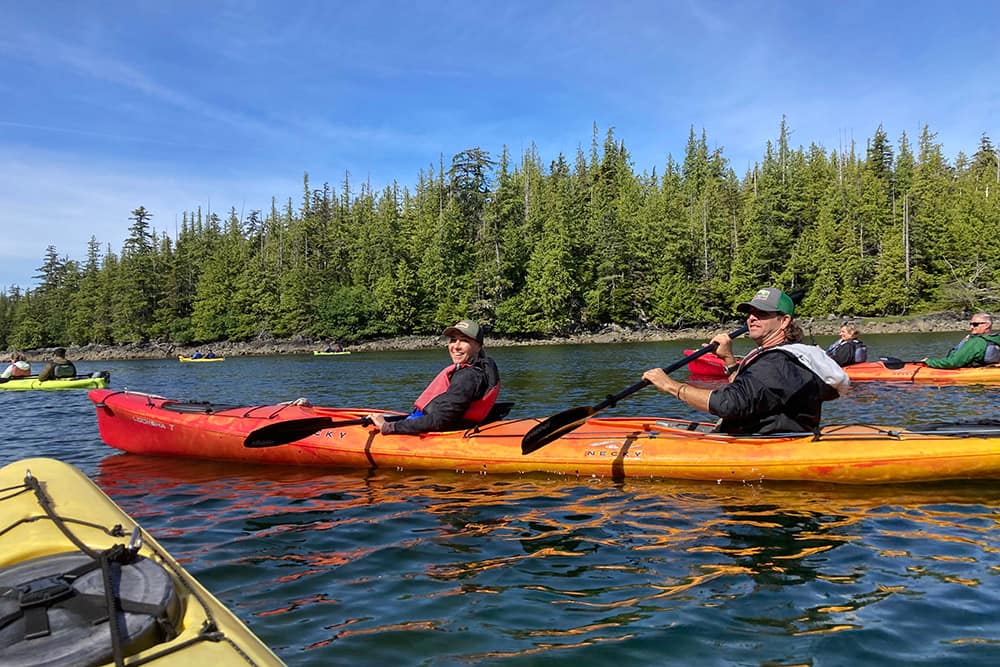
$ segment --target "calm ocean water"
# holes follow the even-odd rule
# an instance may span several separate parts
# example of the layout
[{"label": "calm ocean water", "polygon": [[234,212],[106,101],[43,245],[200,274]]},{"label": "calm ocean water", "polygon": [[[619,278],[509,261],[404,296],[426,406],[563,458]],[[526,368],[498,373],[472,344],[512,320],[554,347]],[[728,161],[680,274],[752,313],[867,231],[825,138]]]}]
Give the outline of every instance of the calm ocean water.
[{"label": "calm ocean water", "polygon": [[[101,443],[86,392],[0,392],[7,435],[0,465],[34,455],[58,458],[80,467],[291,665],[599,665],[603,664],[792,665],[920,664],[996,665],[1000,651],[1000,481],[866,487],[770,483],[730,484],[528,476],[501,476],[249,466],[121,454]],[[186,399],[259,405],[304,396],[316,404],[404,409],[448,359],[444,351],[353,354],[345,357],[296,356],[230,359],[216,364],[179,364],[176,360],[78,363],[80,371],[111,370],[113,386]],[[692,342],[504,348],[491,351],[503,372],[505,399],[517,402],[512,417],[547,416],[577,405],[592,405],[637,381],[645,368],[668,365]],[[824,422],[910,423],[998,417],[1000,387],[921,387],[857,385],[849,396],[826,405]],[[946,351],[958,333],[865,337],[872,354],[914,358]],[[647,388],[606,413],[704,417]]]}]

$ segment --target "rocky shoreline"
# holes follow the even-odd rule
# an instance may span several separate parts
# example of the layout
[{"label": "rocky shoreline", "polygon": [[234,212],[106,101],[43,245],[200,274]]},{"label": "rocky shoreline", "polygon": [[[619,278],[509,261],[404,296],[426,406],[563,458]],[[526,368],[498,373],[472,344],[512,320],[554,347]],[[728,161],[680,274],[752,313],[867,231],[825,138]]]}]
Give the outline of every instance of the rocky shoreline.
[{"label": "rocky shoreline", "polygon": [[[205,352],[210,349],[218,356],[269,356],[285,354],[307,354],[326,346],[326,342],[304,337],[295,337],[288,339],[261,338],[252,341],[224,342],[198,346],[153,342],[107,346],[93,345],[67,347],[67,358],[82,361],[156,359],[188,356],[198,350]],[[633,329],[612,325],[596,332],[564,337],[552,337],[541,339],[496,337],[487,335],[486,346],[494,348],[516,346],[573,344],[596,344],[682,340],[705,341],[721,331],[729,331],[741,325],[735,320],[713,328],[709,327],[673,329]],[[853,318],[863,334],[914,333],[945,331],[963,331],[967,330],[968,314],[946,312],[907,318]],[[350,345],[346,348],[354,352],[429,349],[441,346],[441,338],[437,336],[414,336],[372,340]],[[803,318],[799,320],[808,335],[836,335],[844,318],[829,316],[823,319]],[[31,361],[49,359],[54,348],[43,348],[24,351]]]}]

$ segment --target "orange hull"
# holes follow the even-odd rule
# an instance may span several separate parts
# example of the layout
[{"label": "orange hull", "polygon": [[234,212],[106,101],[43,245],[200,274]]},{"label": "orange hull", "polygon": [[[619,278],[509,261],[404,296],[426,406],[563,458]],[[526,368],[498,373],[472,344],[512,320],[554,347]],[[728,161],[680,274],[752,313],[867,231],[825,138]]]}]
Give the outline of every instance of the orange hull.
[{"label": "orange hull", "polygon": [[583,426],[529,455],[521,455],[521,438],[540,420],[534,419],[495,422],[469,431],[383,436],[370,426],[326,428],[286,445],[247,449],[242,443],[250,431],[284,421],[325,417],[337,420],[356,419],[371,411],[287,405],[275,405],[206,410],[206,404],[188,404],[139,393],[93,390],[89,395],[95,404],[101,438],[108,444],[124,451],[148,455],[179,456],[268,464],[437,470],[483,473],[515,473],[538,472],[578,476],[651,477],[721,481],[793,480],[866,484],[970,478],[1000,479],[1000,427],[978,426],[929,427],[920,432],[867,425],[829,426],[820,435],[736,436],[704,432],[705,425],[646,417],[624,418],[592,418]]}]

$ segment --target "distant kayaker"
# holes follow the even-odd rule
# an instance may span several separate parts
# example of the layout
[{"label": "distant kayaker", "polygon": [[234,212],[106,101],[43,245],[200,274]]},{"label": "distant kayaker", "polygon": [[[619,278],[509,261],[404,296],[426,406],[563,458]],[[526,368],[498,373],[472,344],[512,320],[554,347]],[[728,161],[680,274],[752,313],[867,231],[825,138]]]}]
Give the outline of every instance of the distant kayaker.
[{"label": "distant kayaker", "polygon": [[780,289],[761,288],[750,301],[738,305],[737,310],[747,313],[749,336],[758,346],[737,363],[728,334],[719,334],[711,340],[718,345],[715,353],[726,361],[730,383],[722,388],[710,389],[675,381],[658,368],[646,371],[642,376],[662,391],[675,397],[692,407],[721,417],[715,430],[731,434],[805,432],[814,432],[819,428],[822,402],[835,399],[849,386],[849,380],[843,370],[818,347],[801,344],[803,330],[794,320],[794,301]]},{"label": "distant kayaker", "polygon": [[992,334],[992,317],[988,313],[980,312],[972,316],[969,323],[970,332],[943,357],[939,358],[924,358],[922,361],[932,368],[950,369],[968,367],[976,367],[1000,363],[1000,334]]},{"label": "distant kayaker", "polygon": [[867,346],[859,337],[859,330],[853,322],[844,322],[839,329],[839,339],[827,348],[827,354],[842,367],[867,361]]},{"label": "distant kayaker", "polygon": [[191,355],[190,359],[199,359],[203,358],[203,354],[199,351],[201,350],[197,350]]},{"label": "distant kayaker", "polygon": [[31,374],[30,365],[23,353],[19,352],[15,352],[11,355],[10,364],[0,375],[0,379],[6,379],[22,377],[26,377]]},{"label": "distant kayaker", "polygon": [[437,375],[414,403],[415,409],[405,420],[387,422],[382,414],[368,415],[372,422],[383,434],[411,434],[467,428],[481,422],[489,413],[495,403],[500,390],[499,371],[494,361],[483,351],[483,331],[475,321],[463,320],[443,330],[442,335],[448,338],[448,350],[452,363]]},{"label": "distant kayaker", "polygon": [[53,361],[47,363],[41,372],[38,377],[39,381],[45,381],[53,379],[59,379],[76,378],[77,372],[74,364],[66,359],[66,352],[65,348],[59,347],[54,350],[54,356]]}]

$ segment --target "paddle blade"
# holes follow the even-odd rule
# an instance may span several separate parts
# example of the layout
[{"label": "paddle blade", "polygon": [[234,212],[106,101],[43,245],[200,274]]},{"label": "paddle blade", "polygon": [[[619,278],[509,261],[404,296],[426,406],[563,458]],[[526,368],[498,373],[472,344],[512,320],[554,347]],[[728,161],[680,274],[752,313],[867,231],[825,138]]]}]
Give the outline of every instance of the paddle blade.
[{"label": "paddle blade", "polygon": [[570,409],[552,416],[538,424],[526,433],[522,440],[522,455],[531,453],[581,426],[595,411],[592,407],[584,406]]},{"label": "paddle blade", "polygon": [[902,369],[907,363],[919,363],[917,362],[906,361],[893,357],[881,357],[879,360],[887,369],[894,370]]},{"label": "paddle blade", "polygon": [[[256,429],[248,434],[243,442],[245,448],[260,448],[277,446],[296,441],[309,436],[321,430],[331,427],[335,422],[328,417],[312,417],[306,418],[285,420]],[[361,424],[361,419],[356,421]]]}]

